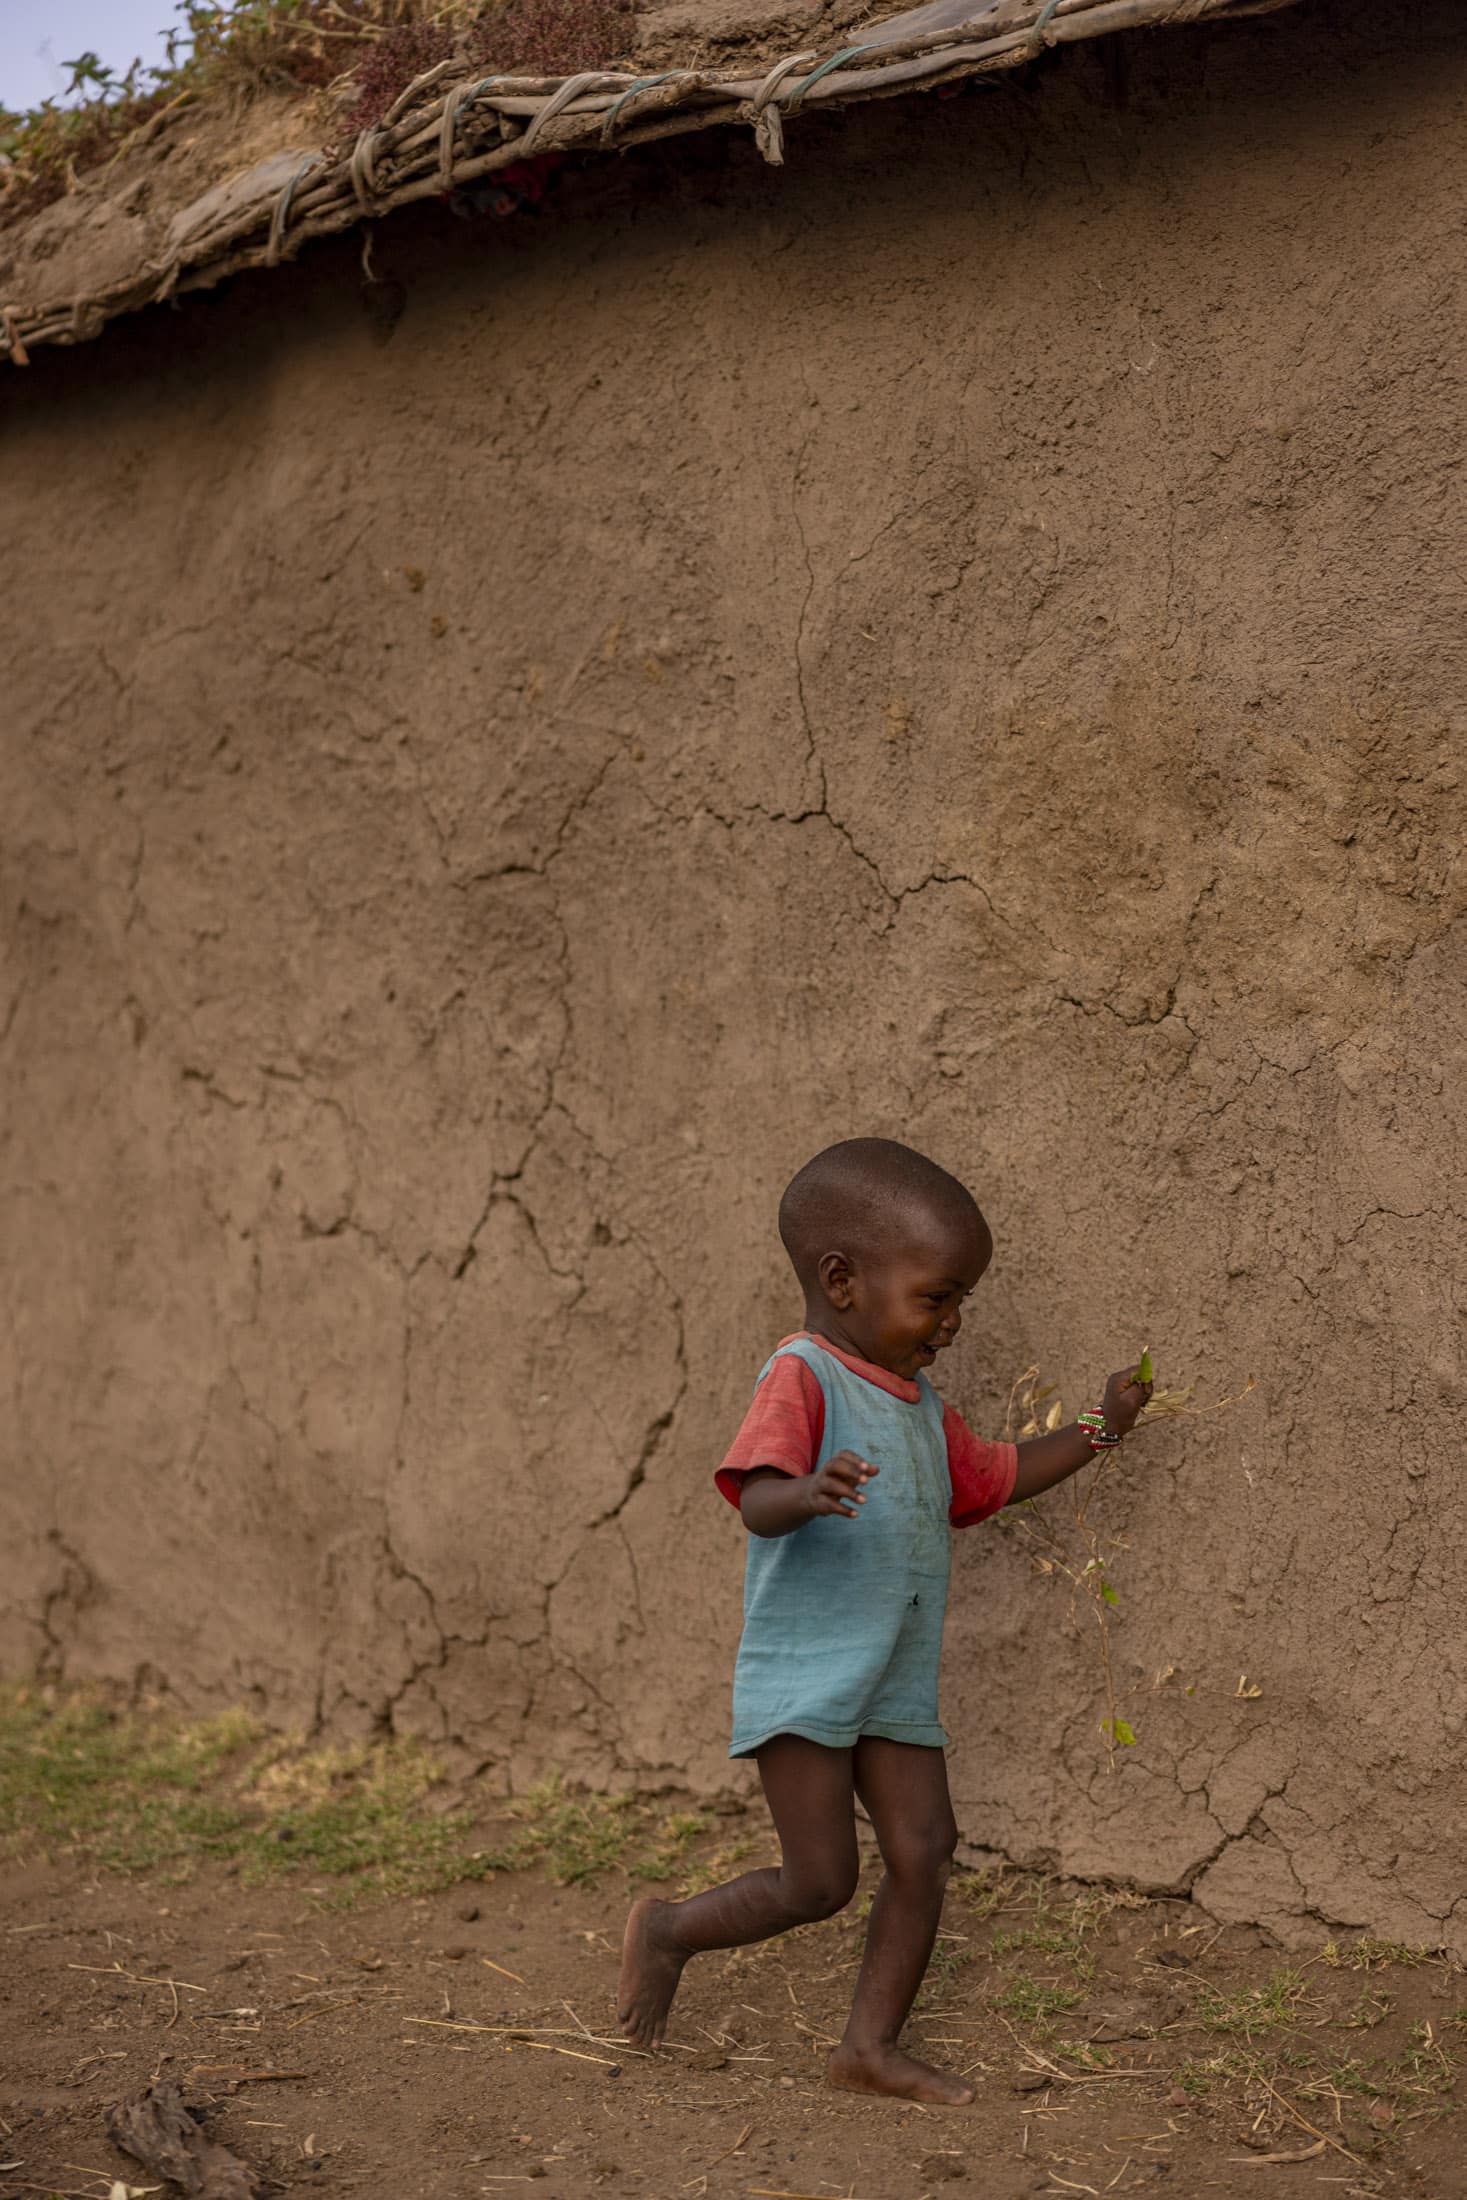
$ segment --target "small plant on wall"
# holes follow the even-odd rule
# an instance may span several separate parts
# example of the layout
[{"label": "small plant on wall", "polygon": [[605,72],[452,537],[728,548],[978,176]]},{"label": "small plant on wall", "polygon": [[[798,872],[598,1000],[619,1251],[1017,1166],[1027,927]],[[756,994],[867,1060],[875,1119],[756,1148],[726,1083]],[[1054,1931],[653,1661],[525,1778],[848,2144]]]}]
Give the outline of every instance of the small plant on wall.
[{"label": "small plant on wall", "polygon": [[[1115,1452],[1101,1452],[1089,1477],[1078,1476],[1043,1500],[1031,1499],[1009,1509],[1002,1520],[1025,1547],[1036,1572],[1059,1576],[1071,1584],[1071,1616],[1076,1619],[1082,1602],[1094,1624],[1105,1710],[1100,1726],[1108,1767],[1114,1771],[1117,1750],[1136,1745],[1138,1734],[1119,1709],[1115,1687],[1111,1635],[1113,1617],[1120,1609],[1121,1597],[1112,1577],[1116,1558],[1130,1547],[1125,1538],[1100,1526],[1094,1516],[1096,1499],[1115,1462]],[[1011,1384],[1004,1432],[1009,1440],[1025,1440],[1058,1429],[1066,1417],[1057,1384],[1044,1381],[1038,1366],[1029,1366]],[[1154,1389],[1137,1426],[1221,1411],[1245,1398],[1256,1386],[1251,1374],[1241,1392],[1205,1408],[1192,1407],[1195,1386]]]}]

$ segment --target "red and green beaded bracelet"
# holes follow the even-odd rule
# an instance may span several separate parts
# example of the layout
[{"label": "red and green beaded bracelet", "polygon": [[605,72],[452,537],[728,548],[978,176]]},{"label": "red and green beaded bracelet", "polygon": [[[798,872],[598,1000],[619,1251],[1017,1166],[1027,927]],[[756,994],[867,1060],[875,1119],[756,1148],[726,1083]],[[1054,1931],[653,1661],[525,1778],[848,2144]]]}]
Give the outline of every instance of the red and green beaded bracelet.
[{"label": "red and green beaded bracelet", "polygon": [[1121,1443],[1122,1435],[1107,1428],[1103,1411],[1090,1411],[1079,1414],[1077,1418],[1078,1424],[1085,1430],[1091,1450],[1098,1451],[1113,1448]]}]

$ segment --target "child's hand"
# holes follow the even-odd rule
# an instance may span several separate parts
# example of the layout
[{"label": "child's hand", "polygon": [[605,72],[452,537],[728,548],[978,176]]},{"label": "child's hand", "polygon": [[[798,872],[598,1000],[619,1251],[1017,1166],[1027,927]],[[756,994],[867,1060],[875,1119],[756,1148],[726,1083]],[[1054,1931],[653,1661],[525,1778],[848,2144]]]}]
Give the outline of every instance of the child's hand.
[{"label": "child's hand", "polygon": [[1137,1369],[1131,1368],[1111,1374],[1106,1383],[1102,1409],[1107,1428],[1120,1436],[1132,1430],[1152,1391],[1151,1383],[1142,1384],[1136,1380]]},{"label": "child's hand", "polygon": [[803,1484],[809,1517],[832,1515],[847,1518],[857,1517],[857,1508],[866,1503],[861,1486],[881,1470],[848,1449],[833,1457]]}]

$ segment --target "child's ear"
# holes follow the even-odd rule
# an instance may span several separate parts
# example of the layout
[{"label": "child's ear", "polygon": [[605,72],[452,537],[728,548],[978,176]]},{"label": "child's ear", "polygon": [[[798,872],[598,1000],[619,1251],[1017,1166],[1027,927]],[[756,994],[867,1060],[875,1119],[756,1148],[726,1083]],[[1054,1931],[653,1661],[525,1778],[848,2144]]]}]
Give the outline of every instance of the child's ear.
[{"label": "child's ear", "polygon": [[821,1257],[818,1267],[818,1275],[827,1299],[838,1310],[847,1310],[852,1303],[852,1263],[843,1252],[831,1252]]}]

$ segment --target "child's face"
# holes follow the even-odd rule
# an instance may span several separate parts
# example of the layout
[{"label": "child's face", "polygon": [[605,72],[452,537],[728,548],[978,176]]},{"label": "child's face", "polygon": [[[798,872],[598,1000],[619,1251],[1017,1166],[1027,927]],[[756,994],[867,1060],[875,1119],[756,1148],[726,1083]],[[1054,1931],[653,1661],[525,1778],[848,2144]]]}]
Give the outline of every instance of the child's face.
[{"label": "child's face", "polygon": [[992,1258],[992,1239],[981,1217],[915,1216],[896,1242],[870,1262],[849,1262],[832,1271],[826,1288],[844,1329],[861,1356],[899,1376],[912,1379],[954,1341],[961,1327],[963,1301],[985,1272]]}]

